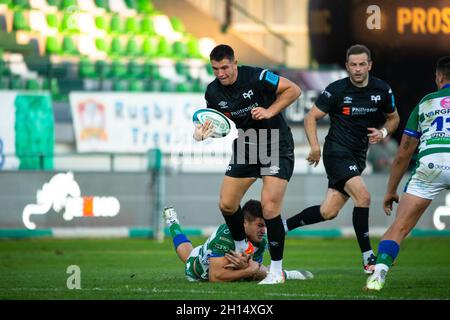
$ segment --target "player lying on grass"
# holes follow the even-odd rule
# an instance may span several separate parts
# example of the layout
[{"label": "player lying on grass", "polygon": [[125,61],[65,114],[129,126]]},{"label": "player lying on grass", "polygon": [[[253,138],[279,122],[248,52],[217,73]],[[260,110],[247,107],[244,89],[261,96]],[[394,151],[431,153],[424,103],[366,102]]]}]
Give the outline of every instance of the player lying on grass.
[{"label": "player lying on grass", "polygon": [[[193,248],[191,241],[188,239],[181,229],[175,210],[171,207],[164,208],[164,217],[171,234],[176,252],[178,256],[185,264],[185,272],[186,276],[189,281],[196,281],[203,280],[214,282],[236,281],[245,279],[250,280],[260,280],[266,277],[268,270],[262,263],[265,250],[267,246],[266,231],[265,222],[262,215],[261,202],[254,200],[250,200],[243,206],[245,232],[249,242],[249,248],[246,252],[239,254],[235,252],[235,244],[231,234],[226,224],[220,225],[206,241],[203,245]],[[284,275],[286,279],[290,279],[303,280],[313,278],[312,272],[301,270],[288,271],[284,270]]]}]

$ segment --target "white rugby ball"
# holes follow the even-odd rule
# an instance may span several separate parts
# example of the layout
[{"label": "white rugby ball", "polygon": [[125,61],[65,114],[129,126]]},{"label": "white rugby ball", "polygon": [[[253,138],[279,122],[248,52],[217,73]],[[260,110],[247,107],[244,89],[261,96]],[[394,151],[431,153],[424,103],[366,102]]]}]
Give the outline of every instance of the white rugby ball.
[{"label": "white rugby ball", "polygon": [[214,138],[221,138],[227,136],[231,130],[231,126],[229,121],[227,117],[226,117],[221,113],[213,109],[209,108],[204,108],[196,111],[193,116],[193,120],[194,124],[199,124],[197,123],[204,124],[208,119],[212,123],[214,127],[214,131],[211,137]]}]

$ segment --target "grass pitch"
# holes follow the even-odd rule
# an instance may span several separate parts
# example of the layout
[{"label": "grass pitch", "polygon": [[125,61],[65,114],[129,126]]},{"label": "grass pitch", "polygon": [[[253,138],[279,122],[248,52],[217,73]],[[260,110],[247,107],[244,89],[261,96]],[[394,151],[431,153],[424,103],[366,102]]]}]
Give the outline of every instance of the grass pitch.
[{"label": "grass pitch", "polygon": [[[60,240],[50,239],[28,240],[0,240],[0,299],[89,299],[100,300],[123,299],[178,300],[279,300],[292,300],[303,299],[314,300],[407,299],[450,299],[450,237],[444,238],[408,238],[403,244],[396,264],[389,273],[385,287],[381,292],[369,292],[362,290],[367,276],[362,273],[361,259],[356,239],[309,239],[287,238],[284,256],[284,268],[289,269],[305,269],[313,272],[315,279],[305,281],[287,281],[284,285],[270,286],[257,286],[255,282],[223,283],[192,283],[185,280],[183,264],[176,256],[170,238],[162,243],[142,239],[80,240]],[[78,265],[81,271],[81,289],[68,290],[67,285],[68,275],[67,268],[72,265]],[[201,244],[204,239],[192,238],[194,246]],[[375,249],[378,244],[376,240],[371,242]],[[265,265],[269,260],[268,252],[265,257]]]}]

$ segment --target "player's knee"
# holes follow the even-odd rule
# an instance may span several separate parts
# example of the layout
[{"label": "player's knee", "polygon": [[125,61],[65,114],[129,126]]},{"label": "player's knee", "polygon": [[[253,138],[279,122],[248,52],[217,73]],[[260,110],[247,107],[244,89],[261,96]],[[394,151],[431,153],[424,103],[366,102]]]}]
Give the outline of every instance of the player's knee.
[{"label": "player's knee", "polygon": [[355,200],[355,206],[358,207],[369,207],[371,202],[371,197],[369,192],[367,191],[363,191],[359,193],[358,194]]},{"label": "player's knee", "polygon": [[325,220],[331,220],[335,218],[338,215],[339,211],[339,210],[332,208],[327,208],[321,207],[320,210],[320,212],[322,216]]},{"label": "player's knee", "polygon": [[220,201],[219,206],[219,208],[222,214],[226,215],[230,215],[235,213],[236,212],[238,208],[237,207],[235,208],[232,204],[224,202],[225,201]]},{"label": "player's knee", "polygon": [[262,205],[263,215],[265,219],[270,219],[274,218],[280,214],[278,204],[274,201],[265,201],[260,205]]}]

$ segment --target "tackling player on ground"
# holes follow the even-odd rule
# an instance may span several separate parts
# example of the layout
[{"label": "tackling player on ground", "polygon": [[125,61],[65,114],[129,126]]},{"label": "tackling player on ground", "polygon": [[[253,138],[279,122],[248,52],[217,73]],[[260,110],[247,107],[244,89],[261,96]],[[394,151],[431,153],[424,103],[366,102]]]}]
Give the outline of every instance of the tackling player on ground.
[{"label": "tackling player on ground", "polygon": [[[251,280],[261,280],[265,278],[267,274],[267,268],[262,265],[263,257],[267,244],[267,240],[265,236],[265,223],[262,214],[261,202],[254,200],[250,200],[245,203],[242,209],[244,217],[244,226],[246,238],[249,245],[248,250],[241,255],[235,253],[235,244],[228,228],[226,224],[219,226],[207,240],[203,245],[193,248],[192,244],[183,232],[179,223],[176,211],[171,207],[164,208],[164,218],[171,234],[176,252],[178,256],[185,264],[185,272],[186,276],[189,281],[197,281],[201,280],[213,282],[217,282],[234,281],[246,279]],[[291,279],[302,280],[311,278],[314,276],[308,271],[297,270],[291,271],[284,270],[283,273],[287,279]]]}]

